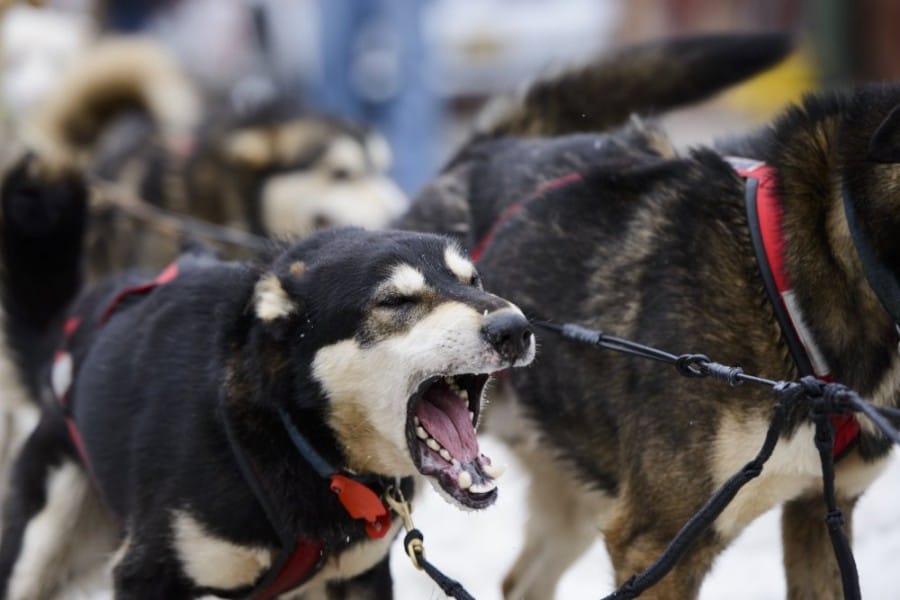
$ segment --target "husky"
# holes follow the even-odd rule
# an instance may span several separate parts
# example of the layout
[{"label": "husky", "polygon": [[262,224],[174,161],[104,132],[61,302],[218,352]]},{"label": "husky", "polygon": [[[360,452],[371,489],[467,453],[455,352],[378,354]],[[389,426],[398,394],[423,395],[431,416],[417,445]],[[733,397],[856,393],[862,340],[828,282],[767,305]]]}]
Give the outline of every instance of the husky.
[{"label": "husky", "polygon": [[317,233],[250,261],[226,261],[199,249],[183,255],[155,278],[131,270],[78,291],[89,208],[87,184],[75,175],[50,185],[28,161],[3,186],[3,284],[8,343],[15,352],[22,379],[40,407],[40,419],[16,458],[4,508],[0,556],[0,595],[11,600],[52,597],[77,573],[97,568],[112,553],[112,584],[117,598],[271,597],[290,592],[301,597],[391,598],[388,549],[402,521],[384,504],[389,493],[412,497],[414,478],[429,480],[452,504],[474,511],[488,507],[496,501],[498,470],[480,450],[475,432],[491,373],[531,363],[537,346],[530,325],[516,305],[483,290],[477,269],[453,241],[440,235],[342,228]]},{"label": "husky", "polygon": [[[166,50],[150,39],[109,37],[99,42],[74,64],[25,129],[25,141],[46,160],[86,168],[97,181],[111,184],[104,195],[95,197],[89,248],[92,274],[98,276],[131,267],[161,268],[176,256],[186,235],[184,231],[161,231],[107,199],[111,196],[145,202],[156,208],[264,237],[301,237],[326,227],[353,226],[382,228],[408,208],[407,198],[387,175],[392,161],[389,145],[379,133],[365,125],[303,109],[297,100],[278,93],[239,106],[223,98],[209,98],[192,84]],[[250,254],[232,246],[221,248],[228,257],[247,258]]]},{"label": "husky", "polygon": [[[690,38],[630,49],[584,69],[536,84],[507,115],[466,144],[397,225],[452,234],[475,255],[487,286],[520,305],[527,315],[559,323],[572,322],[681,354],[699,352],[772,379],[792,380],[807,374],[843,382],[879,406],[900,406],[897,290],[900,136],[900,86],[872,85],[811,95],[758,132],[677,153],[660,126],[640,118],[707,95],[779,61],[791,48],[785,36],[761,34]],[[654,363],[574,346],[552,335],[541,335],[541,355],[530,369],[511,373],[500,389],[504,411],[488,415],[489,428],[510,442],[532,474],[527,542],[502,585],[507,598],[552,599],[558,578],[600,534],[612,558],[616,586],[648,567],[719,486],[751,459],[762,444],[776,397],[764,390],[684,379]],[[796,411],[761,476],[746,487],[668,575],[643,595],[650,598],[695,598],[715,557],[756,517],[780,504],[788,594],[791,599],[842,598],[842,589],[824,520],[821,473],[809,415]],[[836,421],[836,493],[850,529],[852,507],[888,461],[890,443],[865,420]],[[763,196],[781,222],[760,235]],[[758,238],[775,235],[784,244],[771,263]]]}]

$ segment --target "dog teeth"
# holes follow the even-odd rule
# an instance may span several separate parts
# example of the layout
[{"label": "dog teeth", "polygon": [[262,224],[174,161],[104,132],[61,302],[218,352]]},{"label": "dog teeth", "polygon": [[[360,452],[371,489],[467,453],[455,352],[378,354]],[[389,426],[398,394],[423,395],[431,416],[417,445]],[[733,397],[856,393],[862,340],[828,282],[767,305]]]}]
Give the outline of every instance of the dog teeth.
[{"label": "dog teeth", "polygon": [[488,482],[484,483],[474,484],[468,488],[471,493],[484,494],[496,489],[496,484],[492,482]]},{"label": "dog teeth", "polygon": [[456,466],[460,464],[458,460],[452,457],[449,451],[445,448],[420,425],[416,427],[416,436],[425,443],[428,448],[436,452],[446,461]]},{"label": "dog teeth", "polygon": [[467,471],[461,471],[458,476],[458,484],[460,488],[464,490],[468,490],[473,484],[471,476]]},{"label": "dog teeth", "polygon": [[466,392],[462,389],[454,378],[449,376],[445,377],[445,381],[449,389],[456,395],[463,399],[467,398]]},{"label": "dog teeth", "polygon": [[493,479],[498,479],[506,472],[506,467],[502,465],[486,464],[482,464],[482,468],[485,473],[486,474]]},{"label": "dog teeth", "polygon": [[418,416],[414,416],[414,424],[418,426],[419,424],[420,426],[420,420]]}]

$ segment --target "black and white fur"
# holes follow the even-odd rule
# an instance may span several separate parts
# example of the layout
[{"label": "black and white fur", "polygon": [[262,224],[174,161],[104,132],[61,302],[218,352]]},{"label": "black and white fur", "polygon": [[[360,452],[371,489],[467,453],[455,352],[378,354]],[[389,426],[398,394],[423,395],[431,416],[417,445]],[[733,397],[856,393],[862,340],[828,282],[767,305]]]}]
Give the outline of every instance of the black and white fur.
[{"label": "black and white fur", "polygon": [[[470,410],[472,432],[459,432],[460,438],[473,439],[488,373],[531,362],[536,346],[524,316],[513,304],[483,291],[474,268],[449,239],[434,235],[342,229],[320,233],[253,263],[224,262],[202,253],[179,258],[180,276],[143,296],[127,298],[104,326],[97,322],[115,292],[142,279],[132,272],[101,283],[62,312],[68,290],[48,288],[46,300],[61,305],[46,315],[57,324],[69,313],[85,319],[67,345],[75,363],[67,400],[89,456],[90,478],[70,439],[60,405],[51,397],[48,373],[53,350],[64,342],[60,328],[24,327],[10,331],[10,344],[28,358],[19,362],[42,400],[40,420],[17,459],[5,508],[0,557],[0,590],[9,600],[53,596],[76,572],[101,565],[112,551],[113,586],[117,598],[192,598],[210,594],[228,597],[245,596],[268,570],[279,550],[279,533],[324,541],[328,557],[323,567],[299,592],[318,597],[390,597],[387,548],[400,523],[382,540],[369,540],[360,521],[349,519],[325,481],[294,448],[276,412],[283,409],[310,444],[336,468],[390,482],[424,473],[448,496],[466,509],[491,505],[497,494],[489,459],[464,443],[469,456],[445,461],[418,430],[431,425],[417,417],[434,398],[447,403],[449,389],[457,389],[462,410]],[[26,323],[27,307],[54,273],[76,271],[86,205],[78,190],[51,195],[23,184],[4,188],[5,308],[11,321]],[[241,450],[258,469],[261,485],[290,531],[276,532],[242,477],[224,432],[227,421]],[[67,383],[57,364],[53,379],[59,389]],[[34,285],[22,285],[23,273],[30,273]],[[23,190],[33,190],[26,203],[21,200]]]}]

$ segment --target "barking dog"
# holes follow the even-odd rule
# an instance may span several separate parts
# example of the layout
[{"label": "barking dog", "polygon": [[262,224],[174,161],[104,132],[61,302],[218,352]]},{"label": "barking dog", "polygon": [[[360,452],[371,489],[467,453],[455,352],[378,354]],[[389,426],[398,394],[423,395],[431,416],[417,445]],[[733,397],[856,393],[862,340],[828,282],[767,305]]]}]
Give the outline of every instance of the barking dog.
[{"label": "barking dog", "polygon": [[[515,305],[484,291],[474,266],[448,238],[424,234],[339,229],[316,234],[257,263],[224,262],[204,254],[184,255],[152,283],[132,272],[107,281],[83,294],[66,313],[61,310],[73,287],[43,289],[54,274],[74,275],[85,209],[84,190],[63,188],[63,194],[37,187],[25,172],[3,189],[6,307],[10,321],[23,325],[9,333],[12,346],[20,351],[27,378],[45,401],[38,426],[26,442],[13,472],[0,549],[0,581],[8,599],[46,597],[61,585],[71,554],[86,561],[78,546],[109,540],[115,527],[98,525],[98,502],[107,508],[120,527],[113,575],[117,598],[190,598],[206,594],[269,597],[288,588],[331,597],[390,597],[387,549],[398,526],[380,500],[391,485],[411,493],[412,476],[422,474],[461,508],[480,509],[493,503],[498,493],[490,460],[480,452],[474,432],[490,373],[531,362],[536,346],[526,319]],[[36,316],[29,311],[40,300],[44,309]]]},{"label": "barking dog", "polygon": [[[88,165],[94,173],[153,205],[217,224],[266,236],[303,236],[322,228],[344,226],[382,228],[406,209],[408,201],[386,174],[391,162],[390,148],[379,134],[360,124],[300,111],[295,103],[275,98],[238,111],[214,108],[227,102],[202,102],[197,92],[164,50],[149,40],[112,38],[102,42],[75,65],[37,117],[28,137],[45,158]],[[160,268],[175,256],[179,246],[177,232],[173,241],[112,207],[100,205],[91,235],[91,267],[100,274],[135,266]]]},{"label": "barking dog", "polygon": [[[900,152],[900,87],[880,86],[810,97],[757,135],[678,156],[658,128],[639,123],[615,131],[632,109],[664,108],[685,99],[682,83],[700,95],[774,62],[788,50],[784,39],[752,36],[690,40],[634,50],[589,70],[584,82],[563,78],[535,86],[512,116],[462,150],[402,224],[454,232],[480,255],[479,268],[490,288],[520,304],[529,316],[577,323],[676,352],[701,352],[771,378],[792,379],[808,372],[846,383],[879,405],[898,406],[897,299],[898,187]],[[614,566],[617,585],[648,566],[719,485],[751,459],[760,446],[772,412],[773,396],[761,390],[686,380],[645,361],[579,348],[545,335],[539,362],[509,378],[517,423],[491,421],[493,428],[511,440],[533,474],[530,523],[525,547],[503,584],[507,598],[552,598],[558,577],[602,531]],[[761,477],[747,486],[677,566],[646,597],[680,599],[695,597],[715,556],[761,513],[783,504],[784,559],[790,598],[841,598],[842,591],[825,524],[819,462],[808,417],[796,413]],[[769,295],[756,255],[747,210],[746,180],[722,156],[737,155],[760,161],[748,174],[782,208],[783,274],[793,289]],[[857,498],[885,465],[889,443],[861,421],[859,435],[839,453],[836,490],[847,520]],[[591,116],[583,126],[608,133],[549,136],[577,132],[581,113]],[[612,94],[591,94],[591,81],[604,81]],[[786,312],[801,332],[779,326]],[[514,140],[513,133],[549,137]]]}]

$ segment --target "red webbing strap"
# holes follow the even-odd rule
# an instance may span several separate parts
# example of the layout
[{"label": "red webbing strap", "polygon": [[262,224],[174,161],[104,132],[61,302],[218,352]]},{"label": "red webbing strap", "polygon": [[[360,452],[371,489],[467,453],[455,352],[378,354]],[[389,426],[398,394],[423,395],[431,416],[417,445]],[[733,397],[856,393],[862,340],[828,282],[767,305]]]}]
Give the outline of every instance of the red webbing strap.
[{"label": "red webbing strap", "polygon": [[[812,354],[817,353],[810,334],[801,335],[802,319],[798,314],[798,307],[791,304],[792,286],[785,269],[784,260],[786,242],[783,232],[783,206],[779,196],[775,169],[764,163],[741,165],[738,160],[731,164],[743,178],[753,178],[757,180],[756,208],[762,244],[771,274],[780,297],[770,299],[782,303],[794,329],[786,334],[795,336],[806,353],[818,379],[829,382],[834,381],[822,359],[814,360]],[[833,456],[837,459],[842,457],[859,435],[860,427],[856,418],[852,414],[837,415],[833,413],[830,417],[834,430]]]},{"label": "red webbing strap", "polygon": [[[77,316],[71,316],[63,323],[63,342],[60,348],[55,353],[51,378],[53,391],[59,404],[63,407],[66,424],[70,438],[85,468],[91,477],[95,481],[92,469],[83,440],[76,423],[69,413],[68,408],[69,391],[74,375],[75,368],[71,353],[66,350],[71,338],[82,324],[82,319]],[[103,311],[98,327],[102,326],[107,322],[123,299],[134,294],[144,294],[161,285],[170,282],[178,276],[178,263],[172,263],[155,278],[150,281],[140,285],[127,288],[117,293]]]},{"label": "red webbing strap", "polygon": [[265,588],[252,596],[253,600],[270,600],[285,592],[294,588],[305,581],[312,570],[319,562],[325,545],[320,541],[301,539],[288,559],[282,567],[275,579]]},{"label": "red webbing strap", "polygon": [[473,262],[478,262],[495,235],[506,222],[510,218],[518,212],[529,202],[547,192],[582,179],[581,173],[573,172],[549,181],[542,184],[533,192],[524,198],[506,207],[497,218],[485,236],[478,242],[470,253],[470,257]]},{"label": "red webbing strap", "polygon": [[150,281],[121,290],[109,303],[103,313],[99,322],[101,326],[106,323],[124,299],[130,296],[135,295],[145,294],[158,287],[175,279],[178,275],[179,270],[177,262],[173,262],[160,273],[157,277]]}]

